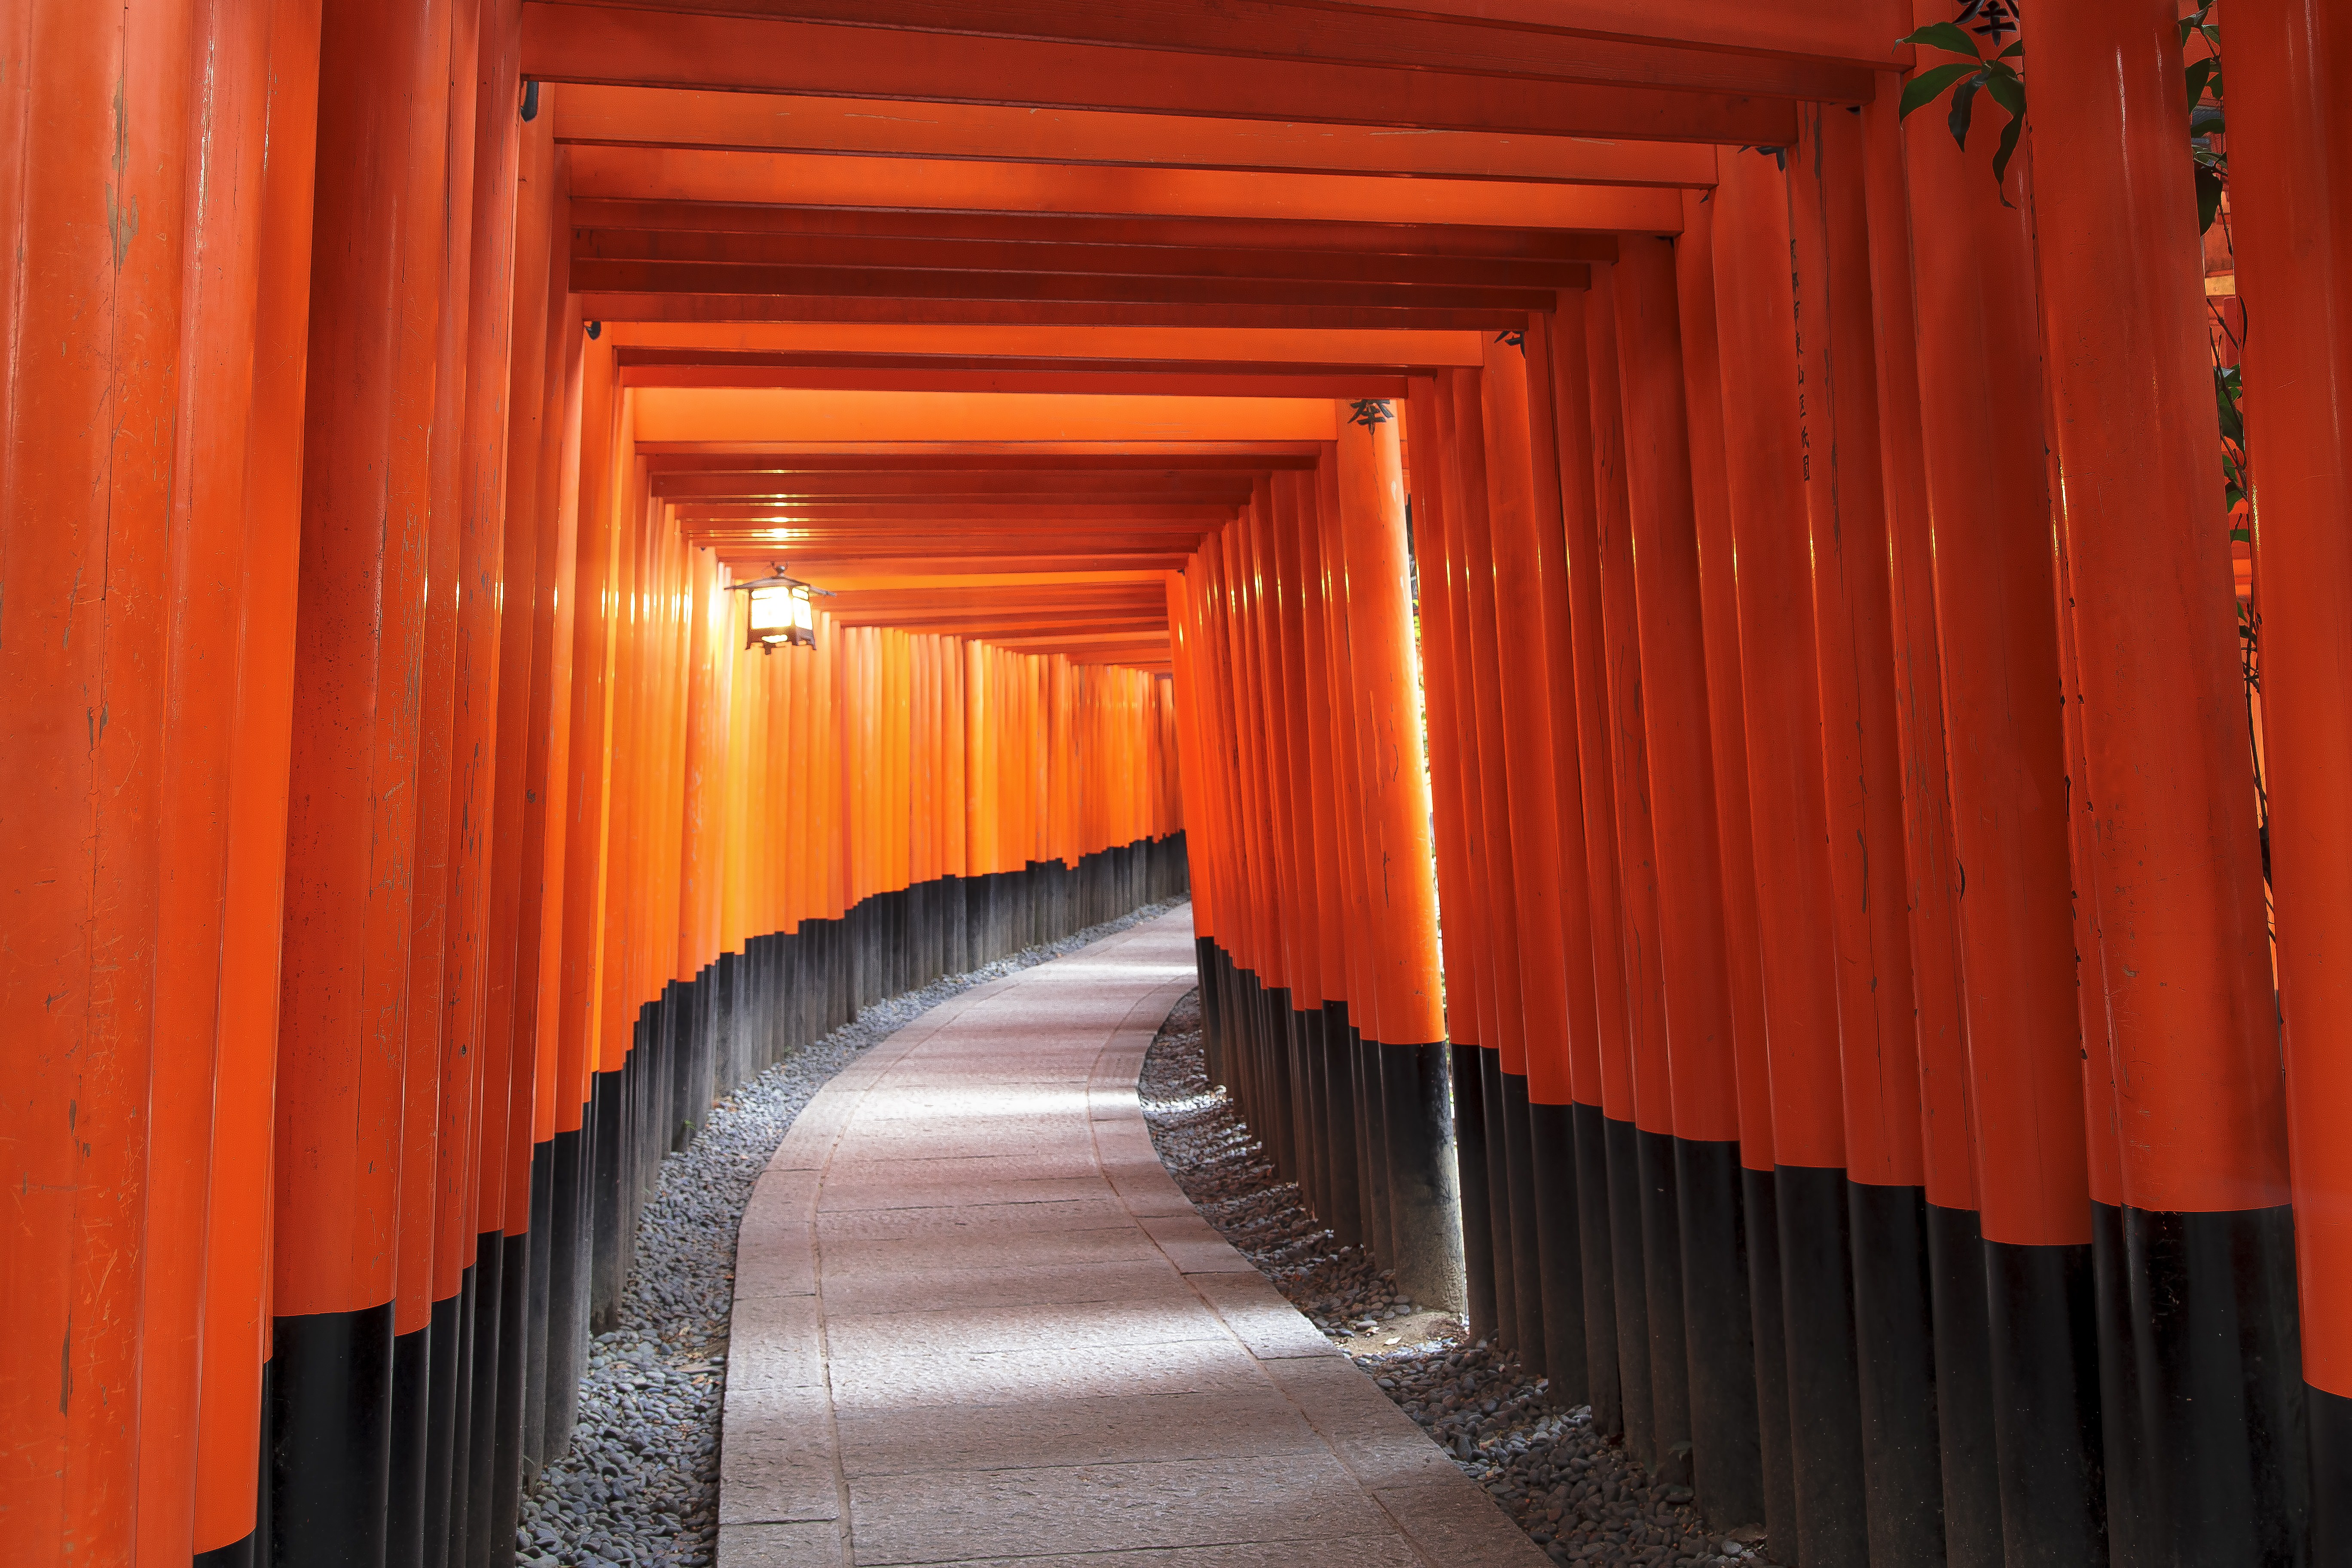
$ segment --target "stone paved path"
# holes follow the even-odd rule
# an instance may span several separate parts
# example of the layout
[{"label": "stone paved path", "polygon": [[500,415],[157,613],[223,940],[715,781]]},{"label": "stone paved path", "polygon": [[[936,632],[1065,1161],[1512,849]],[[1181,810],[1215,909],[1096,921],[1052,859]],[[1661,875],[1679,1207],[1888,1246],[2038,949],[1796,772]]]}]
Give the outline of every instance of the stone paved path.
[{"label": "stone paved path", "polygon": [[719,1568],[858,1568],[1052,1559],[1075,1568],[1550,1568],[1548,1561],[1429,1440],[1198,1216],[1158,1163],[1136,1100],[1135,1079],[1160,1021],[1194,980],[1188,908],[1064,958],[966,993],[918,1020],[840,1074],[804,1110],[760,1182],[741,1226],[726,1401]]}]

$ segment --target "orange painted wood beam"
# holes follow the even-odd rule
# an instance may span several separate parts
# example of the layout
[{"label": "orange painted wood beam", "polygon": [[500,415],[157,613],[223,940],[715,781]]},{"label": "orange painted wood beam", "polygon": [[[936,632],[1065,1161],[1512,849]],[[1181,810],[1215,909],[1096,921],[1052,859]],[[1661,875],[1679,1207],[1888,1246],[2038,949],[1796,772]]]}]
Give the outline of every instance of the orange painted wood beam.
[{"label": "orange painted wood beam", "polygon": [[635,392],[635,433],[642,439],[749,440],[793,434],[802,438],[1038,441],[1116,440],[1125,437],[1220,439],[1329,439],[1336,405],[1312,400],[1040,395],[970,396],[933,394],[663,389]]},{"label": "orange painted wood beam", "polygon": [[1549,288],[1395,284],[1266,279],[971,270],[771,263],[688,262],[575,258],[571,269],[571,287],[581,294],[645,294],[905,300],[993,301],[1019,304],[1263,307],[1373,310],[1431,310],[1533,313],[1550,308],[1555,297]]},{"label": "orange painted wood beam", "polygon": [[746,470],[793,472],[831,469],[1045,468],[1069,469],[1176,467],[1252,468],[1314,466],[1320,444],[1312,440],[1270,441],[1070,441],[1054,440],[899,442],[847,440],[829,442],[664,440],[640,437],[636,449],[653,472],[669,466],[684,470],[699,465],[743,466]]},{"label": "orange painted wood beam", "polygon": [[629,387],[780,388],[974,393],[1038,393],[1118,395],[1160,394],[1196,396],[1396,398],[1406,393],[1406,376],[1363,369],[1327,374],[1282,374],[1263,375],[1104,371],[1008,371],[870,368],[787,367],[740,363],[639,365],[622,369],[619,384]]},{"label": "orange painted wood beam", "polygon": [[[1111,7],[1045,0],[791,0],[740,7],[806,23],[834,23],[912,34],[899,42],[909,52],[950,52],[978,40],[1081,44],[1270,63],[1363,65],[1580,84],[1839,101],[1867,101],[1871,89],[1868,68],[1823,61],[1730,52],[1660,37],[1627,39],[1622,16],[1605,32],[1463,19],[1363,5],[1348,7],[1345,21],[1334,20],[1330,7],[1274,0],[1224,0]],[[667,11],[686,10],[670,0],[621,0],[634,7]]]},{"label": "orange painted wood beam", "polygon": [[[1751,0],[1647,0],[1635,10],[1616,0],[1413,0],[1413,13],[1485,23],[1520,24],[1577,36],[1791,55],[1804,59],[1868,68],[1886,62],[1909,65],[1909,50],[1890,51],[1885,40],[1914,26],[1909,0],[1807,0],[1801,5],[1759,5]],[[1328,4],[1318,6],[1334,24],[1352,25],[1357,16],[1371,7],[1357,4]]]},{"label": "orange painted wood beam", "polygon": [[[997,162],[730,152],[711,149],[580,146],[570,149],[570,193],[577,201],[647,200],[915,211],[1289,221],[1673,233],[1682,225],[1679,191],[1671,187],[1603,187],[1489,181],[1160,168],[1103,168]],[[1779,134],[1744,144],[1780,145],[1793,142],[1793,119]]]},{"label": "orange painted wood beam", "polygon": [[[1036,210],[991,207],[985,198],[1015,194],[981,179],[962,185],[961,205],[827,202],[812,195],[762,204],[698,199],[611,198],[576,201],[571,205],[572,228],[619,235],[641,232],[806,241],[944,241],[1055,247],[1447,258],[1555,263],[1615,260],[1620,224],[1593,221],[1665,208],[1659,193],[1645,188],[1570,202],[1566,210],[1517,208],[1501,221],[1479,221],[1472,213],[1425,213],[1406,203],[1372,220],[1315,218],[1278,212],[1264,216]],[[1445,187],[1381,183],[1401,197]],[[887,168],[946,172],[938,166],[892,163]],[[1306,189],[1329,189],[1334,181],[1298,182]],[[910,193],[869,189],[869,198]]]},{"label": "orange painted wood beam", "polygon": [[[1412,245],[1412,228],[1390,237],[1390,247],[1374,251],[1312,247],[1216,246],[1204,240],[1142,245],[1019,237],[775,232],[593,226],[574,224],[570,250],[575,272],[593,262],[663,263],[687,267],[857,268],[896,272],[992,272],[1137,278],[1304,281],[1485,289],[1555,289],[1588,287],[1590,257],[1471,257],[1420,254]],[[1580,243],[1560,249],[1614,251],[1612,238],[1578,237]]]},{"label": "orange painted wood beam", "polygon": [[992,104],[927,104],[916,112],[893,100],[577,84],[563,90],[555,108],[557,138],[565,144],[692,147],[822,154],[874,153],[942,159],[1418,176],[1602,184],[1712,185],[1715,176],[1711,149],[1684,144],[1430,131],[1402,138],[1374,128],[1088,110],[1044,110]]},{"label": "orange painted wood beam", "polygon": [[[777,17],[705,15],[525,0],[523,68],[526,77],[552,81],[856,96],[916,101],[979,102],[1347,124],[1406,125],[1465,131],[1757,144],[1793,142],[1793,97],[1858,100],[1868,97],[1868,82],[1843,72],[1840,79],[1691,91],[1656,79],[1632,86],[1565,77],[1537,80],[1526,64],[1488,57],[1509,76],[1425,68],[1420,58],[1377,64],[1225,55],[969,35],[932,42],[872,25],[840,26]],[[1598,74],[1576,62],[1606,54],[1606,47],[1579,38],[1543,62],[1561,71]],[[1318,22],[1298,37],[1321,43],[1359,30]],[[1540,34],[1488,35],[1505,49],[1539,47]],[[1202,44],[1234,34],[1203,9]],[[1106,9],[1088,13],[1106,19],[1136,14]],[[1770,62],[1755,62],[1759,79],[1772,73]],[[1561,79],[1578,81],[1578,91],[1559,91]]]},{"label": "orange painted wood beam", "polygon": [[653,494],[662,497],[744,493],[732,488],[748,482],[766,487],[761,493],[844,499],[944,496],[1044,498],[1048,496],[1113,500],[1127,498],[1245,500],[1259,470],[1192,469],[1160,467],[1068,471],[1048,468],[978,469],[932,468],[796,470],[772,468],[722,468],[706,462],[691,468],[648,468]]},{"label": "orange painted wood beam", "polygon": [[[1091,554],[998,554],[982,552],[923,556],[906,562],[867,552],[837,550],[830,552],[795,552],[791,559],[796,574],[824,585],[829,574],[869,576],[887,572],[919,569],[920,576],[938,577],[978,574],[1181,571],[1190,550],[1169,550],[1128,555],[1105,552]],[[740,559],[761,560],[759,552],[741,552]],[[731,558],[722,550],[721,560]]]},{"label": "orange painted wood beam", "polygon": [[760,353],[847,355],[915,355],[1013,356],[1084,363],[1109,360],[1139,360],[1175,364],[1194,363],[1392,366],[1397,364],[1467,365],[1481,363],[1486,335],[1473,331],[1337,331],[1290,329],[1064,327],[816,322],[709,323],[607,321],[602,331],[619,352],[698,350],[715,353]]},{"label": "orange painted wood beam", "polygon": [[1522,330],[1529,312],[1511,310],[1333,305],[1218,304],[996,300],[793,294],[676,293],[590,289],[575,295],[588,319],[601,322],[671,322],[698,324],[801,322],[1158,328],[1304,329],[1358,331],[1416,331],[1483,333]]},{"label": "orange painted wood beam", "polygon": [[942,466],[939,463],[834,463],[812,467],[774,458],[731,458],[715,454],[687,458],[659,458],[646,465],[656,496],[688,495],[692,481],[759,479],[798,496],[941,496],[1076,494],[1204,494],[1249,497],[1249,483],[1268,468],[1245,461],[1221,461],[1216,468],[1181,467],[1164,458],[1109,468],[1094,463],[1073,468],[1055,463],[999,463],[995,466]]}]

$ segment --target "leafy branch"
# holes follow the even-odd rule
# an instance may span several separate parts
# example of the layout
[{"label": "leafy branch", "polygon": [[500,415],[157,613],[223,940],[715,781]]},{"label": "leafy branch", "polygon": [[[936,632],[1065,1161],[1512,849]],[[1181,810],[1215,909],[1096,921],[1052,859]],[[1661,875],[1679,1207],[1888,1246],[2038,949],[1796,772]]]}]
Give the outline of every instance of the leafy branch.
[{"label": "leafy branch", "polygon": [[2223,81],[2220,48],[2220,26],[2209,19],[2213,5],[2209,1],[2179,23],[2184,51],[2194,37],[2203,37],[2209,55],[2186,66],[2185,83],[2190,120],[2191,146],[2200,234],[2210,229],[2219,214],[2229,171],[2227,153],[2216,150],[2214,138],[2227,130],[2222,104]]},{"label": "leafy branch", "polygon": [[[1981,92],[2009,114],[1992,163],[1997,184],[2002,184],[2024,125],[2026,103],[2023,79],[2009,62],[2024,55],[2023,40],[2014,40],[1988,59],[1981,52],[1977,38],[1957,23],[1938,23],[1924,26],[1897,41],[1904,44],[1921,45],[1964,58],[1958,61],[1924,70],[1906,84],[1900,98],[1899,119],[1906,120],[1951,89],[1952,99],[1947,123],[1958,144],[1965,150],[1977,97]],[[1997,44],[2000,31],[1990,23],[1979,30],[1990,30]]]}]

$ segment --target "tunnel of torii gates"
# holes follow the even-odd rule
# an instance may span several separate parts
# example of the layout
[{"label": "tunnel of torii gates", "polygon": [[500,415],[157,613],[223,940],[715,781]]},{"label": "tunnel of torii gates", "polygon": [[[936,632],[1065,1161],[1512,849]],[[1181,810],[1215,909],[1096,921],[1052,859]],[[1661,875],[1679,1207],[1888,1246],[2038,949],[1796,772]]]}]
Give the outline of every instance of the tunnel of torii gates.
[{"label": "tunnel of torii gates", "polygon": [[[695,7],[495,0],[13,0],[0,10],[0,628],[5,1228],[0,1248],[0,1552],[10,1564],[454,1565],[509,1563],[520,1487],[567,1444],[586,1337],[614,1310],[654,1172],[718,1095],[876,998],[1191,888],[1213,1068],[1318,1215],[1428,1302],[1452,1302],[1725,1525],[1753,1521],[1800,1566],[2352,1563],[2352,526],[2346,464],[2352,368],[2352,13],[2334,0],[2226,0],[2228,217],[2200,243],[2175,0],[2045,0],[2030,13],[2031,128],[2000,184],[1990,123],[1958,149],[1941,106],[1903,123],[1903,82],[1952,56],[1893,41],[1935,21],[2016,43],[2014,8],[1985,0],[1420,0],[1410,9],[1287,0],[713,0]],[[823,589],[806,637],[754,647],[740,584],[782,572]],[[2224,496],[2213,384],[2242,370],[2254,509]]]}]

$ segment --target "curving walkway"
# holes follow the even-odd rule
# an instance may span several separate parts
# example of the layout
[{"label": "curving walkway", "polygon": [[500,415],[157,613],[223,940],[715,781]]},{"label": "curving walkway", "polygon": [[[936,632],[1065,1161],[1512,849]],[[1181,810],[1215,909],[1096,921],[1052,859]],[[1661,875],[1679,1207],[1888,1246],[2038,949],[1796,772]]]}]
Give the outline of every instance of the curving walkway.
[{"label": "curving walkway", "polygon": [[741,1225],[726,1400],[719,1568],[862,1568],[1045,1559],[1155,1568],[1549,1567],[1546,1559],[1427,1438],[1197,1215],[1154,1155],[1134,1087],[1157,1025],[1195,980],[1189,910],[1180,910],[1065,958],[970,991],[921,1017],[839,1075],[802,1113],[761,1178]]}]

